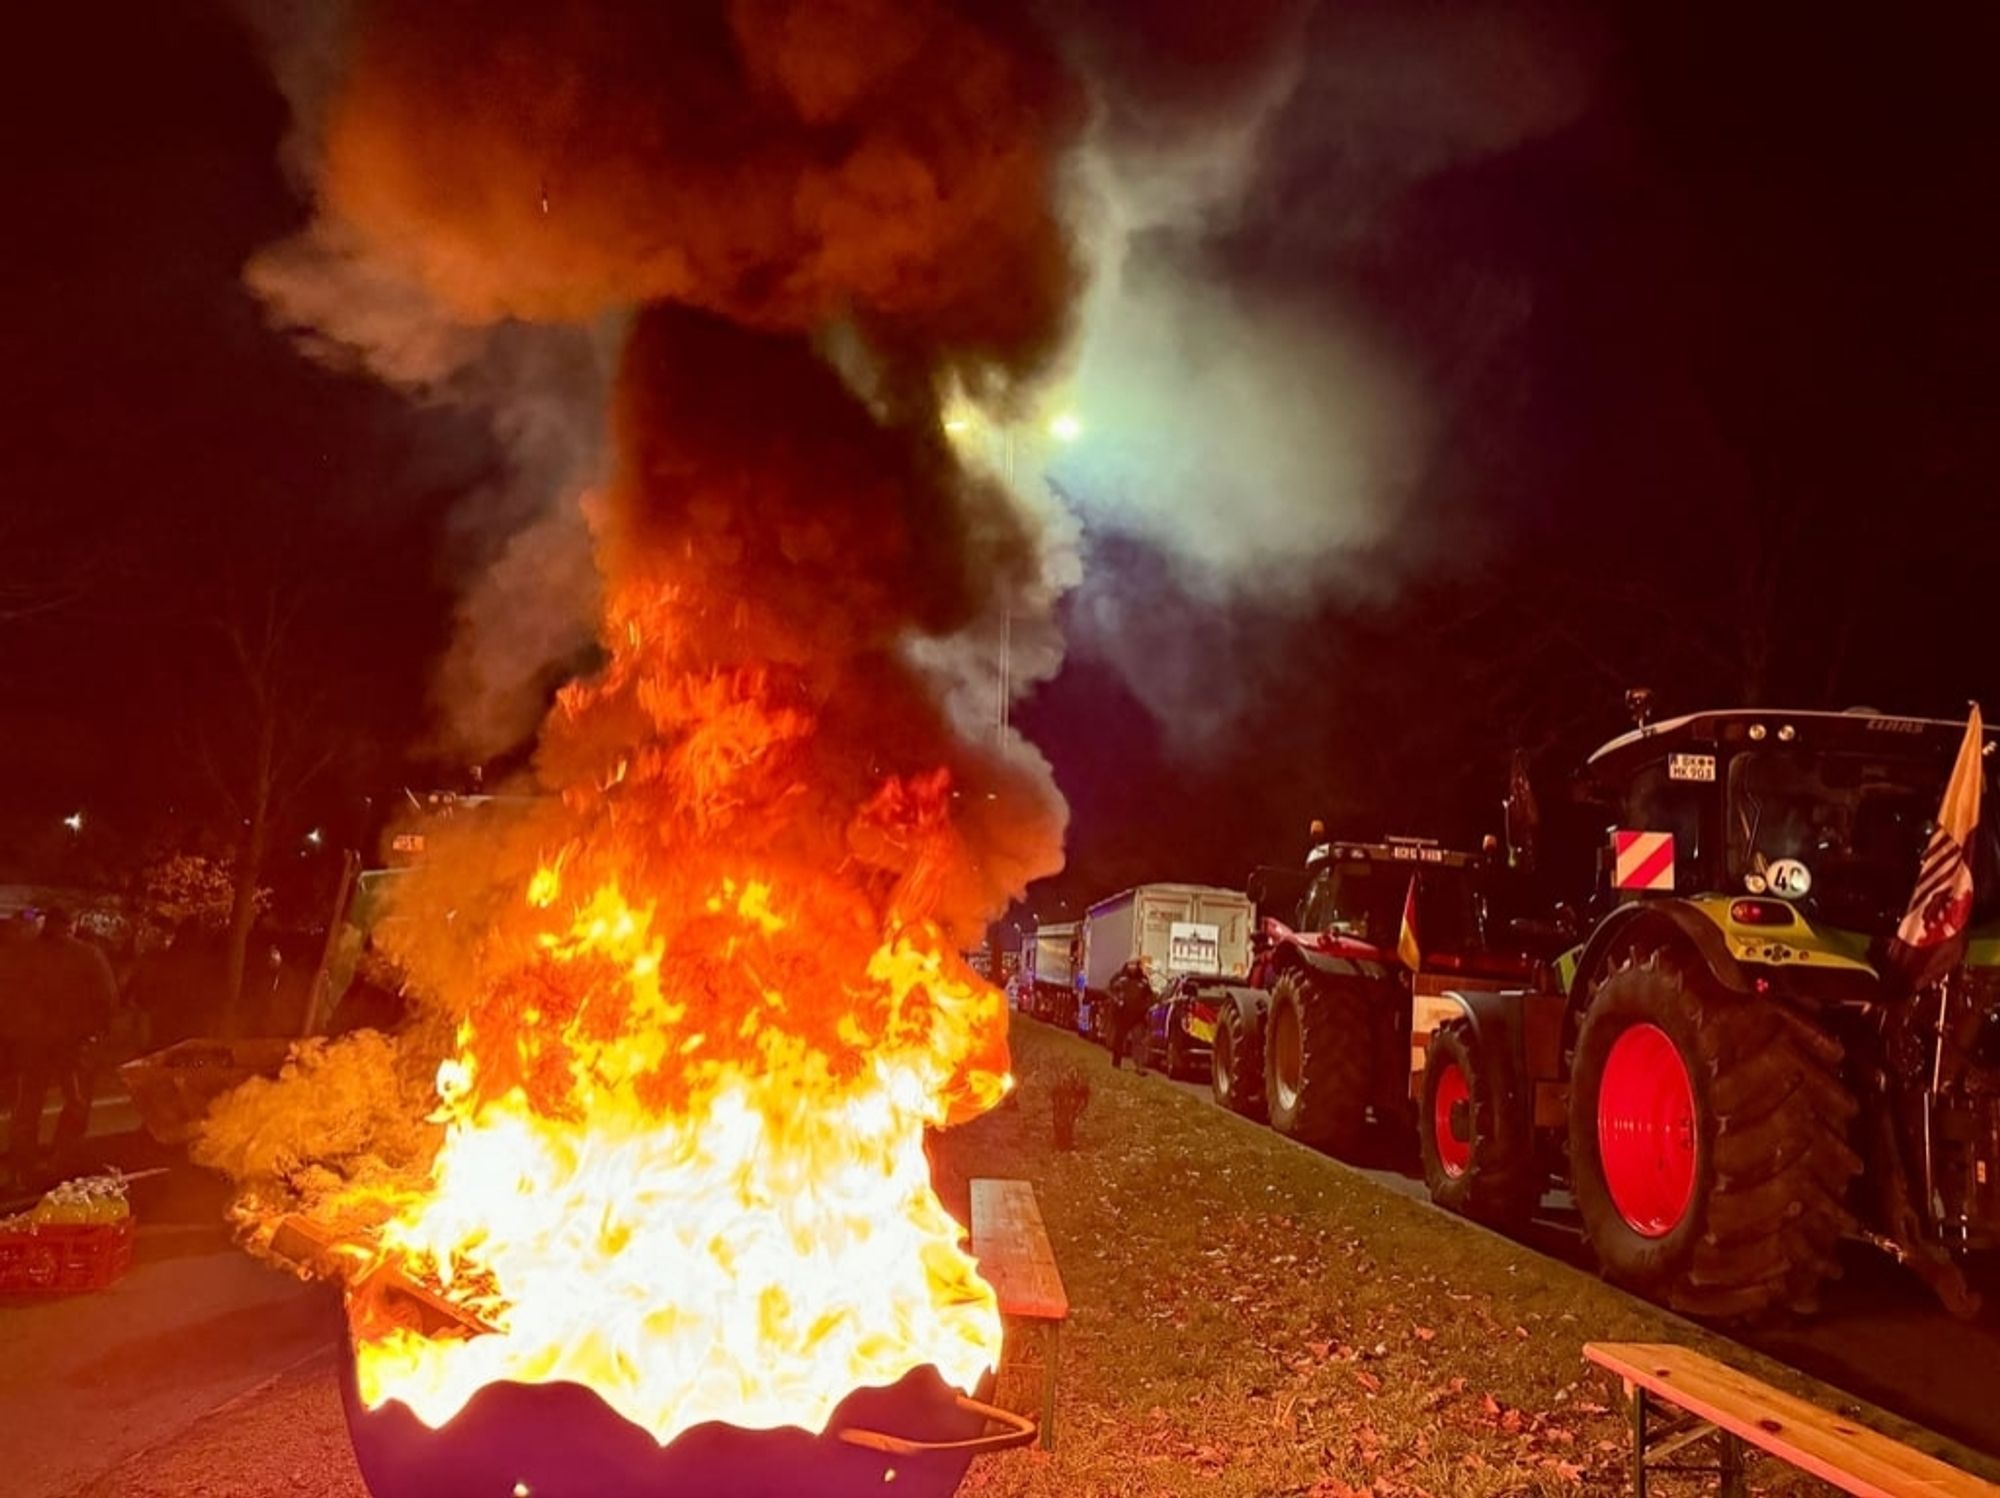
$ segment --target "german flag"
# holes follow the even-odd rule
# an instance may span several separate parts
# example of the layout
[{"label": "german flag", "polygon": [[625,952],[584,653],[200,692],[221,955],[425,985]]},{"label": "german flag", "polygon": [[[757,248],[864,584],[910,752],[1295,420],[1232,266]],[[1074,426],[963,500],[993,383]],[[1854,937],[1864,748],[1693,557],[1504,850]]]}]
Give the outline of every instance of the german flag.
[{"label": "german flag", "polygon": [[1421,957],[1417,929],[1417,877],[1413,875],[1410,881],[1403,910],[1397,946],[1398,957],[1414,973],[1420,969]]}]

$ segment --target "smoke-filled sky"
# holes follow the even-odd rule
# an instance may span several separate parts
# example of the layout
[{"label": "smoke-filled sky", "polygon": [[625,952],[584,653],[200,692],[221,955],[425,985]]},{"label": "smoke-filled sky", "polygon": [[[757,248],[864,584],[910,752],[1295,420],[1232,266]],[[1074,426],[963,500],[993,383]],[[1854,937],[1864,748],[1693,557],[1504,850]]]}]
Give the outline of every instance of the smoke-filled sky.
[{"label": "smoke-filled sky", "polygon": [[[1071,864],[1045,906],[1144,877],[1236,878],[1251,863],[1292,855],[1305,818],[1474,836],[1510,742],[1561,753],[1616,729],[1619,689],[1643,678],[1672,706],[1758,695],[1947,712],[1990,685],[1976,567],[1993,543],[1996,208],[1978,69],[1997,38],[1977,7],[1936,4],[1873,20],[1727,6],[1407,5],[1374,0],[1225,7],[1096,0],[1042,7],[1053,110],[1077,110],[1059,198],[1080,293],[1067,342],[1016,354],[1048,376],[990,404],[1054,481],[1045,584],[1067,644],[1024,630],[1018,723],[1043,746],[1072,805]],[[343,7],[276,2],[39,14],[16,49],[46,62],[12,97],[11,217],[0,582],[8,773],[22,809],[101,803],[136,830],[179,771],[188,701],[211,689],[202,612],[267,575],[307,580],[317,675],[387,786],[499,750],[533,724],[544,691],[587,652],[593,575],[578,513],[557,499],[603,465],[601,410],[631,308],[590,255],[652,258],[662,294],[708,278],[731,314],[838,324],[811,276],[769,285],[750,263],[720,264],[669,197],[653,222],[582,219],[593,174],[632,170],[702,191],[704,152],[639,160],[605,143],[647,137],[644,117],[576,110],[526,55],[519,84],[569,130],[492,202],[452,191],[451,154],[482,139],[481,99],[440,99],[415,171],[437,181],[424,275],[463,291],[447,315],[341,236],[396,185],[371,167],[323,196],[315,162],[370,160],[369,125],[327,114]],[[442,226],[491,214],[562,249],[527,306],[496,293]],[[837,31],[872,6],[827,5],[828,34],[782,37],[771,85],[836,113],[864,89]],[[768,208],[773,235],[797,212],[915,211],[891,171]],[[1020,322],[963,331],[996,348],[1038,326],[1042,275],[1011,266]],[[874,263],[831,268],[898,308],[894,243]],[[951,118],[901,84],[885,105],[948,135]],[[962,179],[1005,192],[1004,163],[973,154]],[[1031,437],[1059,409],[1082,426],[1066,446]],[[1028,28],[1011,6],[965,5],[980,24]]]}]

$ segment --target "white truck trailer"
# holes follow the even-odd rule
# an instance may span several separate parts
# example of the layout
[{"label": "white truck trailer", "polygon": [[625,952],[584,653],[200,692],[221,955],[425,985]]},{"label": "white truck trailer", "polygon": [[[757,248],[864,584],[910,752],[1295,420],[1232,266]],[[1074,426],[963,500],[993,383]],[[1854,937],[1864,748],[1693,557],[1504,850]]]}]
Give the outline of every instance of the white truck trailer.
[{"label": "white truck trailer", "polygon": [[1149,969],[1156,991],[1183,972],[1241,978],[1249,970],[1255,909],[1241,891],[1192,884],[1166,883],[1139,886],[1092,905],[1083,920],[1083,968],[1076,1024],[1081,1033],[1101,1036],[1110,981],[1122,965],[1136,958],[1150,960]]},{"label": "white truck trailer", "polygon": [[1075,982],[1080,945],[1080,923],[1074,922],[1039,926],[1024,936],[1020,956],[1019,1008],[1031,1016],[1057,1025],[1072,1025],[1077,994]]}]

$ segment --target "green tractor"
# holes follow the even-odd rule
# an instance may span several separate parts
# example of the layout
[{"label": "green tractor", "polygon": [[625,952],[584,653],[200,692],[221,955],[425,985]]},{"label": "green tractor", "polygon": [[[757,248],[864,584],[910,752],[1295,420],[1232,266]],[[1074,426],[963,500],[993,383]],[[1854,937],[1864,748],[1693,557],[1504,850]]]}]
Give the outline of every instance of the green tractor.
[{"label": "green tractor", "polygon": [[[1978,1310],[1965,1271],[2000,1245],[2000,844],[1981,826],[1968,849],[1976,895],[1961,960],[1947,972],[1910,975],[1888,959],[1967,727],[1877,714],[1732,710],[1696,714],[1628,732],[1590,756],[1579,789],[1604,838],[1587,916],[1557,905],[1553,920],[1515,924],[1544,947],[1544,976],[1526,992],[1458,991],[1445,984],[1413,994],[1414,1082],[1425,1176],[1439,1202],[1490,1220],[1521,1216],[1552,1176],[1567,1175],[1592,1250],[1611,1279],[1687,1313],[1724,1320],[1813,1307],[1843,1238],[1865,1238],[1919,1272],[1957,1314]],[[1520,777],[1508,802],[1511,852],[1518,864],[1532,861],[1537,817]]]}]

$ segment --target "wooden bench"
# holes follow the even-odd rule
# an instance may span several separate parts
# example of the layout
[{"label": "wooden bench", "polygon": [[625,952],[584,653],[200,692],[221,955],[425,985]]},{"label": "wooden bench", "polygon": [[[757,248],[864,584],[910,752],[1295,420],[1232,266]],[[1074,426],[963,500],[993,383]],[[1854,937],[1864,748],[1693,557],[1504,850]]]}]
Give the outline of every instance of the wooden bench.
[{"label": "wooden bench", "polygon": [[[1633,1435],[1634,1492],[1645,1498],[1649,1473],[1715,1473],[1724,1498],[1745,1498],[1744,1460],[1747,1443],[1847,1493],[1878,1498],[1914,1498],[1920,1494],[1952,1498],[2000,1498],[2000,1488],[1876,1432],[1772,1387],[1747,1374],[1679,1345],[1650,1343],[1590,1343],[1584,1347],[1584,1357],[1620,1378],[1630,1404]],[[1665,1459],[1710,1435],[1716,1437],[1719,1461],[1712,1467],[1665,1465]],[[1661,1406],[1674,1407],[1675,1413],[1654,1419]]]},{"label": "wooden bench", "polygon": [[[1040,1443],[1045,1450],[1053,1445],[1060,1328],[1069,1313],[1069,1304],[1030,1182],[1007,1179],[975,1179],[970,1182],[971,1250],[982,1276],[996,1291],[1006,1333],[1003,1372],[1040,1372]],[[1017,1332],[1034,1336],[1040,1359],[1017,1357]]]}]

